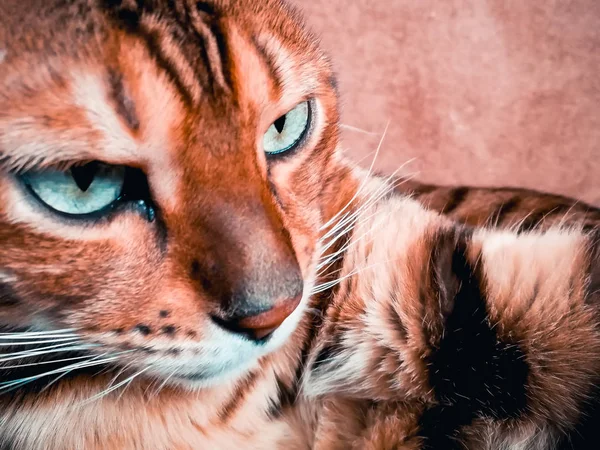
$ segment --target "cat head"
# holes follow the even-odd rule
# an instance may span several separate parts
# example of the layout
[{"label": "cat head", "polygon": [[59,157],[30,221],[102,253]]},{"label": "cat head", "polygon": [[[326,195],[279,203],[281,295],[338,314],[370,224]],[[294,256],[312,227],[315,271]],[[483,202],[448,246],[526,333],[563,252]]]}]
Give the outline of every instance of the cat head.
[{"label": "cat head", "polygon": [[4,0],[0,6],[0,260],[0,327],[39,349],[43,340],[43,358],[60,358],[61,352],[76,351],[177,382],[209,385],[240,374],[287,340],[299,323],[315,278],[321,228],[344,197],[342,186],[349,173],[338,154],[338,113],[335,80],[330,64],[293,9],[277,0],[199,1],[34,0],[25,9],[18,0]]}]

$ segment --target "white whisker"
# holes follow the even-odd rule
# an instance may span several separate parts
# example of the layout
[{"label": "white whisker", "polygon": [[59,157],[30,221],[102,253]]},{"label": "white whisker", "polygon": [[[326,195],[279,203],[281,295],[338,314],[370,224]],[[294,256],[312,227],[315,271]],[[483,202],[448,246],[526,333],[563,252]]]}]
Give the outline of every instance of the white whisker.
[{"label": "white whisker", "polygon": [[107,389],[110,389],[121,375],[133,364],[134,364],[134,361],[130,361],[130,362],[126,364],[122,367],[120,369],[117,373],[111,380],[108,384]]},{"label": "white whisker", "polygon": [[364,271],[368,269],[372,269],[380,265],[396,261],[398,259],[391,259],[382,261],[363,267],[356,269],[344,276],[332,281],[328,282],[315,286],[311,292],[311,295],[325,291],[335,286],[343,281]]},{"label": "white whisker", "polygon": [[70,329],[65,329],[49,331],[40,331],[32,332],[28,331],[20,332],[4,333],[0,333],[0,337],[3,336],[43,336],[47,335],[66,334],[70,333],[70,335],[74,335],[71,333],[78,330],[72,328]]},{"label": "white whisker", "polygon": [[42,347],[34,347],[30,349],[26,349],[8,353],[0,353],[0,357],[3,358],[17,355],[24,355],[42,352],[49,350],[66,347],[73,345],[72,341],[60,343],[54,345],[50,345]]},{"label": "white whisker", "polygon": [[174,369],[168,377],[167,376],[149,398],[153,398],[157,396],[158,396],[161,391],[166,385],[171,378],[177,373],[177,369]]},{"label": "white whisker", "polygon": [[[395,185],[389,185],[387,189],[386,189],[379,195],[374,194],[372,198],[368,199],[367,202],[356,211],[356,220],[364,210],[368,209],[390,192],[391,190],[395,188]],[[361,221],[357,223],[355,221],[347,228],[341,232],[334,238],[325,246],[321,247],[321,253],[329,249],[334,242],[361,223],[368,220],[377,214],[377,210],[375,212],[365,217],[361,218]],[[319,261],[320,261],[329,257],[331,255],[325,255],[321,257],[320,256]]]},{"label": "white whisker", "polygon": [[[119,401],[124,394],[127,389],[131,384],[136,377],[142,373],[142,371],[140,371],[136,376],[132,377],[131,376],[129,380],[125,385],[123,389],[122,389],[117,398]],[[149,367],[145,368],[148,369]]]},{"label": "white whisker", "polygon": [[64,362],[79,360],[89,358],[89,354],[84,356],[81,356],[56,360],[42,361],[34,363],[29,363],[10,366],[0,366],[0,370],[16,369],[25,367],[29,367],[42,365],[53,364]]},{"label": "white whisker", "polygon": [[533,213],[534,212],[530,212],[524,216],[520,221],[512,225],[509,229],[512,232],[518,232],[518,230],[520,230],[523,225],[527,220]]},{"label": "white whisker", "polygon": [[[42,392],[47,389],[66,375],[74,370],[77,370],[77,368],[73,368],[73,369],[68,370],[60,375],[45,386]],[[117,359],[116,357],[120,356],[120,355],[132,352],[134,350],[126,350],[128,351],[123,351],[115,353],[110,353],[110,357],[114,357]],[[105,352],[105,353],[98,355],[94,357],[89,360],[90,362],[96,360],[105,356],[109,354],[109,352]]]},{"label": "white whisker", "polygon": [[2,342],[0,339],[0,347],[8,347],[19,346],[36,345],[49,343],[70,342],[75,341],[80,338],[74,337],[70,338],[64,338],[49,340],[34,341],[18,342]]},{"label": "white whisker", "polygon": [[95,361],[86,361],[70,365],[37,375],[16,380],[8,382],[0,382],[0,392],[3,392],[39,379],[48,376],[56,374],[60,374],[67,371],[68,372],[79,369],[107,363],[116,360],[116,357],[112,357],[101,360]]},{"label": "white whisker", "polygon": [[0,341],[11,340],[30,340],[32,339],[37,340],[41,340],[69,338],[77,338],[77,335],[73,334],[57,334],[53,335],[39,335],[35,336],[17,335],[10,336],[8,335],[4,335],[0,336]]},{"label": "white whisker", "polygon": [[353,159],[348,161],[348,164],[350,164],[355,167],[362,167],[361,163],[373,157],[373,156],[376,152],[376,149],[372,151],[365,153],[365,155],[359,159]]},{"label": "white whisker", "polygon": [[340,124],[340,128],[349,130],[350,131],[356,132],[369,135],[377,135],[377,133],[376,132],[372,132],[353,126],[345,124]]},{"label": "white whisker", "polygon": [[558,228],[564,228],[570,215],[575,215],[573,211],[577,205],[578,206],[580,202],[579,200],[576,200],[569,208],[565,213],[558,223]]},{"label": "white whisker", "polygon": [[[321,243],[332,233],[336,233],[326,245],[321,246],[320,251],[318,270],[336,260],[336,258],[353,245],[351,241],[347,243],[342,248],[332,255],[325,255],[324,253],[346,234],[353,230],[356,225],[356,219],[368,208],[369,208],[394,189],[404,183],[412,179],[412,175],[401,178],[392,183],[390,183],[399,168],[381,183],[383,184],[377,190],[373,192],[369,198],[365,200],[364,204],[360,207],[348,218],[344,219],[348,214],[344,215],[340,223],[337,224],[324,236],[320,240]],[[351,221],[349,225],[344,229],[339,232],[339,227],[344,223]],[[372,217],[376,212],[361,220],[364,221]]]},{"label": "white whisker", "polygon": [[[378,227],[384,223],[382,220],[378,225],[377,223],[370,229],[366,230],[363,234],[356,238],[351,240],[347,243],[339,250],[332,254],[325,260],[317,265],[317,271],[320,271],[323,267],[327,268],[337,259],[349,249],[361,242],[364,239],[370,235],[372,235],[372,232]],[[364,221],[368,220],[378,213],[377,211],[371,215],[365,218]],[[371,237],[374,238],[374,236]]]},{"label": "white whisker", "polygon": [[[391,190],[383,185],[373,192],[369,198],[365,199],[365,201],[359,208],[344,215],[338,223],[334,226],[324,235],[319,240],[322,244],[327,239],[337,234],[339,239],[340,235],[338,233],[341,228],[350,225],[351,228],[356,219],[362,212],[362,211],[370,206],[388,193]],[[322,252],[327,250],[331,246],[332,242],[331,239],[328,244],[321,249]]]},{"label": "white whisker", "polygon": [[0,363],[20,359],[27,358],[49,354],[61,352],[75,351],[82,350],[87,350],[97,346],[92,344],[83,344],[75,346],[70,346],[72,343],[62,344],[55,346],[50,346],[48,350],[38,351],[20,352],[8,354],[13,356],[4,357],[0,358]]},{"label": "white whisker", "polygon": [[[350,240],[342,246],[342,248],[331,254],[324,254],[332,245],[336,241],[362,223],[366,222],[378,214],[377,210],[364,217],[361,217],[368,208],[370,208],[394,189],[398,186],[412,179],[412,175],[390,182],[400,168],[399,168],[382,182],[381,186],[373,192],[369,198],[348,218],[341,220],[347,222],[350,220],[354,221],[344,229],[340,230],[340,223],[336,224],[324,237],[331,234],[331,230],[336,230],[336,234],[332,236],[329,243],[321,247],[320,255],[317,259],[317,273],[320,278],[331,275],[335,272],[324,275],[324,272],[342,255],[350,248],[368,237],[374,229],[385,223],[383,220],[377,220],[372,227],[357,238]],[[322,292],[333,287],[342,281],[338,279],[313,287],[313,294]]]},{"label": "white whisker", "polygon": [[[353,220],[356,220],[365,209],[369,208],[398,186],[412,178],[404,178],[390,184],[388,178],[383,184],[384,187],[379,189],[356,211],[355,211]],[[323,255],[319,257],[318,261],[327,260],[324,262],[320,262],[317,267],[318,270],[328,264],[340,255],[346,250],[351,247],[356,240],[346,243],[343,248],[331,255]],[[327,245],[321,247],[321,255],[327,250],[338,240],[353,229],[357,223],[354,222],[348,227],[333,238],[330,241]],[[374,213],[360,220],[362,221],[366,221],[378,213],[374,211]],[[393,173],[390,177],[391,179],[394,175]]]},{"label": "white whisker", "polygon": [[319,230],[323,230],[329,227],[331,223],[335,222],[338,216],[344,212],[353,202],[360,194],[370,179],[371,174],[380,151],[389,127],[390,122],[388,121],[376,150],[375,154],[366,176],[352,198],[348,201],[346,205],[327,222]]},{"label": "white whisker", "polygon": [[[323,236],[319,240],[323,241],[328,237],[335,233],[340,227],[344,226],[351,221],[363,211],[378,201],[397,187],[404,183],[411,180],[414,176],[414,174],[409,176],[404,176],[392,183],[391,181],[404,166],[412,161],[412,159],[398,168],[384,180],[382,180],[381,185],[367,197],[358,209],[351,212],[350,216],[345,219],[342,219]],[[348,213],[343,216],[346,217]]]},{"label": "white whisker", "polygon": [[84,401],[79,404],[79,407],[95,401],[101,399],[122,386],[131,382],[137,377],[145,372],[150,369],[150,367],[146,367],[142,369],[124,380],[108,389],[106,389]]}]

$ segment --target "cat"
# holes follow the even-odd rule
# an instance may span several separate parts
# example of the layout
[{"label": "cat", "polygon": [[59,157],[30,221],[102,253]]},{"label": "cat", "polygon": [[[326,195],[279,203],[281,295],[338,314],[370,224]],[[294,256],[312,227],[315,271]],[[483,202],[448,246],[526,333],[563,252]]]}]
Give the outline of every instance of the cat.
[{"label": "cat", "polygon": [[[436,187],[401,179],[375,177],[344,160],[340,149],[337,81],[331,65],[295,9],[279,0],[197,1],[173,0],[3,0],[0,4],[0,341],[0,449],[96,449],[303,448],[451,448],[462,443],[469,448],[553,448],[593,429],[584,419],[598,374],[597,297],[598,259],[595,235],[600,219],[600,210],[566,198],[524,190]],[[480,374],[493,366],[492,379],[469,377],[470,370]]]}]

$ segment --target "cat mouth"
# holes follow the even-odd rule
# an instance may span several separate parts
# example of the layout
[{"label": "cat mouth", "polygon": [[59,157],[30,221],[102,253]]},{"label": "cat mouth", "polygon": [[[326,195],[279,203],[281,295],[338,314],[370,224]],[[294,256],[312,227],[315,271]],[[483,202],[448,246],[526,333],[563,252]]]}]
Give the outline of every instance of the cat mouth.
[{"label": "cat mouth", "polygon": [[125,342],[122,335],[101,333],[83,334],[79,328],[49,329],[45,327],[28,328],[0,327],[0,396],[16,390],[23,392],[38,392],[57,386],[67,380],[79,377],[93,379],[100,375],[115,376],[117,386],[123,378],[151,381],[194,390],[218,385],[242,377],[254,368],[261,358],[275,351],[286,343],[295,331],[303,316],[312,284],[307,282],[302,296],[285,302],[283,309],[249,318],[241,325],[252,329],[254,334],[251,339],[238,332],[232,332],[209,318],[205,323],[205,333],[211,338],[196,342],[184,342],[178,343],[164,339],[151,342],[135,341]]},{"label": "cat mouth", "polygon": [[174,378],[177,379],[194,382],[201,381],[205,381],[208,379],[212,378],[212,376],[206,373],[202,372],[197,372],[199,373],[187,374],[178,374],[174,375]]}]

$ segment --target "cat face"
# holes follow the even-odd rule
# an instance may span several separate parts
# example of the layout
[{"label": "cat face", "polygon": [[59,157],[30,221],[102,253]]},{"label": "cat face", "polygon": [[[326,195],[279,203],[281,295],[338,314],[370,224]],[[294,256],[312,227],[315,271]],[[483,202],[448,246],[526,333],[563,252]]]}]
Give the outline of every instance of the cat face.
[{"label": "cat face", "polygon": [[49,358],[59,358],[61,349],[83,351],[176,383],[209,385],[240,374],[287,340],[298,324],[315,277],[319,230],[328,217],[329,193],[341,175],[336,151],[338,114],[332,71],[322,54],[289,8],[276,1],[143,2],[74,0],[67,2],[39,0],[27,11],[15,0],[0,5],[3,21],[0,27],[0,292],[0,326],[6,330],[31,329],[73,336]]}]

